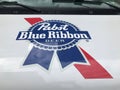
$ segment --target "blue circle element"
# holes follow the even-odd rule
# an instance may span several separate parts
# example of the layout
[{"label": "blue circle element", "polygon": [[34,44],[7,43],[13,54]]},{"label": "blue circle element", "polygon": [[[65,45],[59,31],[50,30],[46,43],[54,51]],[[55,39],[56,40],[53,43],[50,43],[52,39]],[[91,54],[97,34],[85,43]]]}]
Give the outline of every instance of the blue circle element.
[{"label": "blue circle element", "polygon": [[70,23],[64,21],[58,20],[47,20],[45,21],[39,22],[33,25],[29,30],[29,32],[32,32],[33,37],[34,38],[30,40],[35,46],[41,49],[50,50],[60,50],[67,49],[74,46],[79,39],[77,38],[71,38],[72,36],[70,35],[76,33],[80,31],[76,26]]}]

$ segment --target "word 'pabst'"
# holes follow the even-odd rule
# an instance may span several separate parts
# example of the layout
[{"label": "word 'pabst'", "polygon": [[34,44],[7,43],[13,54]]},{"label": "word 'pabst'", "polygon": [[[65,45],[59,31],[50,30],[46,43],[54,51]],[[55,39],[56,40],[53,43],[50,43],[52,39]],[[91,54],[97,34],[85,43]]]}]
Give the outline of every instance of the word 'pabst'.
[{"label": "word 'pabst'", "polygon": [[50,23],[40,23],[42,24],[38,24],[41,26],[37,29],[40,30],[68,30],[68,25],[64,24],[66,25],[59,25],[59,26],[56,24],[51,25]]}]

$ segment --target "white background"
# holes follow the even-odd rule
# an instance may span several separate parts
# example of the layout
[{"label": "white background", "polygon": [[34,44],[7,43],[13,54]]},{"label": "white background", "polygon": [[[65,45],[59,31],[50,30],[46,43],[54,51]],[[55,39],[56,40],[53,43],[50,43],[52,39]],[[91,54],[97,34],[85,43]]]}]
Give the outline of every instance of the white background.
[{"label": "white background", "polygon": [[[24,90],[22,89],[31,90],[63,90],[67,90],[65,89],[72,90],[120,90],[120,39],[120,16],[101,16],[77,15],[45,15],[0,15],[0,90]],[[30,17],[40,17],[44,19],[45,20],[61,20],[69,22],[73,24],[83,31],[87,31],[91,34],[92,39],[87,42],[84,40],[79,41],[79,43],[77,43],[77,46],[80,46],[96,59],[113,77],[113,79],[84,79],[84,78],[77,70],[73,65],[73,64],[70,65],[64,69],[62,69],[58,58],[56,54],[54,54],[49,71],[46,70],[40,66],[36,64],[25,66],[22,65],[24,62],[32,47],[32,46],[29,41],[22,40],[20,41],[16,41],[16,38],[20,30],[21,31],[27,31],[31,26],[28,22],[24,20],[24,18],[28,18]]]}]

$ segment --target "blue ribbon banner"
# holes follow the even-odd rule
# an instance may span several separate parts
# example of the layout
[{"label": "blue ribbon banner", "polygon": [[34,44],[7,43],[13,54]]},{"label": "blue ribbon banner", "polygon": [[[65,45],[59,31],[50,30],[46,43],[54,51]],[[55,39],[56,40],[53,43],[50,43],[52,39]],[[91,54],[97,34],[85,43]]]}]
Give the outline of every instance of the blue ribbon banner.
[{"label": "blue ribbon banner", "polygon": [[[24,63],[24,65],[37,64],[38,64],[48,70],[50,65],[51,61],[54,51],[52,51],[44,50],[33,47],[33,48],[26,59]],[[61,64],[62,68],[64,68],[68,65],[74,62],[81,62],[85,63],[86,62],[83,56],[80,52],[76,46],[75,46],[70,49],[63,50],[61,51],[57,51],[58,56]]]}]

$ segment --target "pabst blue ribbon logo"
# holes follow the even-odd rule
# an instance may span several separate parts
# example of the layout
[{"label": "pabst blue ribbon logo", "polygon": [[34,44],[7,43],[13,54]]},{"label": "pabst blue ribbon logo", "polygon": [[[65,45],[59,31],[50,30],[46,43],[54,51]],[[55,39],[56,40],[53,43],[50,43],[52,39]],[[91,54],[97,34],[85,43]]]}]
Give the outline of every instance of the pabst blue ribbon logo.
[{"label": "pabst blue ribbon logo", "polygon": [[[41,66],[47,70],[49,70],[50,64],[54,53],[57,53],[59,59],[61,64],[62,68],[64,68],[71,64],[72,64],[74,65],[77,70],[82,74],[84,78],[88,79],[93,78],[112,78],[112,76],[91,56],[84,50],[80,47],[77,46],[77,42],[80,40],[87,40],[91,39],[91,37],[88,31],[84,31],[79,29],[79,28],[72,24],[68,22],[60,20],[45,20],[45,21],[40,18],[25,18],[25,20],[29,22],[32,26],[27,30],[29,31],[21,31],[19,32],[16,40],[29,40],[34,46],[33,48],[26,59],[23,65],[39,64]],[[91,65],[86,65],[78,64],[79,62],[86,63],[87,60],[90,64]],[[75,64],[72,63],[77,63]]]}]

